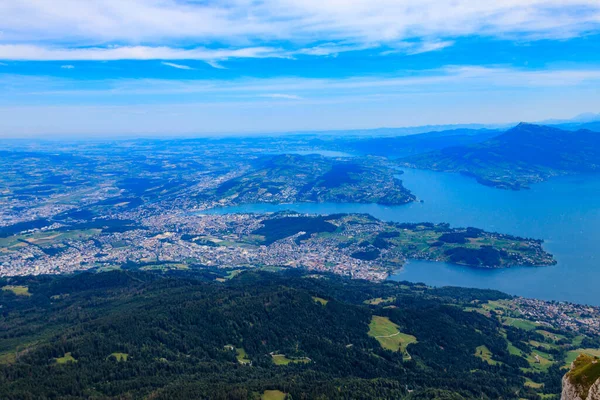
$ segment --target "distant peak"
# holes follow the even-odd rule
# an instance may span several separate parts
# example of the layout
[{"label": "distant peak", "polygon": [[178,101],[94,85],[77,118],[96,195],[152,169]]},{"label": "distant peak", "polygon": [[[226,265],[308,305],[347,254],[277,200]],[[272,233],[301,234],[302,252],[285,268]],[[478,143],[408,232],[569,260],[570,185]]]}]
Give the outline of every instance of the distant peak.
[{"label": "distant peak", "polygon": [[524,127],[541,126],[536,124],[524,122],[520,122],[516,127]]}]

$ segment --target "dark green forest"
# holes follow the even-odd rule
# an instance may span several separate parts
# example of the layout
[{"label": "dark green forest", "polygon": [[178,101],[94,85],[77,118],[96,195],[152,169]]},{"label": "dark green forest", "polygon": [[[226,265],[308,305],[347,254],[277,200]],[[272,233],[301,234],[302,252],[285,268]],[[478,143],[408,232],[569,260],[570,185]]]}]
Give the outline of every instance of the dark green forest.
[{"label": "dark green forest", "polygon": [[[30,296],[20,296],[8,290],[0,291],[0,399],[138,399],[260,399],[265,390],[279,390],[294,399],[364,399],[368,398],[445,399],[539,399],[539,393],[525,385],[527,361],[510,353],[497,320],[475,312],[466,312],[463,307],[475,301],[510,298],[501,292],[453,288],[433,289],[418,284],[388,282],[379,284],[328,275],[310,275],[296,270],[279,273],[244,272],[224,282],[216,282],[210,272],[199,274],[185,272],[165,274],[136,271],[114,271],[102,273],[83,273],[71,276],[12,278],[9,284],[27,286]],[[416,337],[417,342],[408,345],[409,360],[401,352],[385,350],[368,331],[373,315],[389,318],[402,333]],[[548,393],[559,393],[562,370],[550,368],[547,373],[528,376],[544,383]],[[494,354],[494,366],[474,355],[480,346],[484,346]],[[518,329],[508,329],[513,342],[520,343],[519,335],[535,335]],[[275,364],[273,354],[280,355],[290,363],[282,365]],[[393,299],[381,304],[369,304],[371,299]],[[246,355],[240,361],[240,348]]]}]

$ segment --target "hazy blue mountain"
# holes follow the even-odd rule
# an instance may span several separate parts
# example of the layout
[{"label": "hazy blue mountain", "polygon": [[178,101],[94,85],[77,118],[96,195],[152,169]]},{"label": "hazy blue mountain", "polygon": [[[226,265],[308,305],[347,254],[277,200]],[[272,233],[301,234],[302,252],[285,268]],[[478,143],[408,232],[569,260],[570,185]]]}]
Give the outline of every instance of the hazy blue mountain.
[{"label": "hazy blue mountain", "polygon": [[361,139],[354,139],[342,144],[342,150],[349,152],[367,155],[373,155],[391,157],[405,157],[411,155],[425,153],[449,147],[458,146],[463,146],[482,142],[501,134],[501,130],[481,129],[452,129],[454,130],[434,131],[424,133],[405,136],[385,137],[376,137]]},{"label": "hazy blue mountain", "polygon": [[554,176],[581,173],[592,173],[600,171],[600,133],[588,130],[568,131],[552,127],[521,123],[515,127],[496,137],[477,144],[445,148],[438,151],[406,158],[402,163],[407,166],[443,171],[464,173],[476,177],[481,183],[502,188],[519,189],[533,183],[542,181]]}]

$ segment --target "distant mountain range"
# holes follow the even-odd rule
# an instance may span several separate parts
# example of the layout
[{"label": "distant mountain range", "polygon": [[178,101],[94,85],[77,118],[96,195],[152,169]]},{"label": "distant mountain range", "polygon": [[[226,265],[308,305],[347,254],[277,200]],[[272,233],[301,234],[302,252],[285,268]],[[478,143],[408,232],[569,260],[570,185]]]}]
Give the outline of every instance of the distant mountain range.
[{"label": "distant mountain range", "polygon": [[600,133],[586,130],[569,131],[552,127],[522,123],[502,134],[482,142],[463,146],[455,146],[428,153],[408,157],[402,160],[402,165],[439,171],[463,173],[475,177],[480,183],[501,188],[518,190],[534,183],[543,181],[551,177],[570,174],[600,172]]},{"label": "distant mountain range", "polygon": [[483,129],[466,129],[462,128],[458,129],[439,131],[432,131],[425,133],[402,136],[386,137],[355,138],[341,141],[339,149],[350,153],[364,155],[372,155],[396,158],[425,153],[453,146],[463,146],[482,142],[497,136],[503,132],[501,130]]}]

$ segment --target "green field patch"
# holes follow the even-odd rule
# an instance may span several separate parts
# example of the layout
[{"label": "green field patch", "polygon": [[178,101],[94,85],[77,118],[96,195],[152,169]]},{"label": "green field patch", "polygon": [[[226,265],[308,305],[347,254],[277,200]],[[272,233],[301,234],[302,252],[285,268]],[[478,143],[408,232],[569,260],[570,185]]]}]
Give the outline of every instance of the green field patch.
[{"label": "green field patch", "polygon": [[551,343],[545,343],[533,340],[531,340],[530,339],[529,344],[536,348],[538,348],[542,350],[546,350],[557,349],[560,347],[558,345]]},{"label": "green field patch", "polygon": [[251,364],[251,361],[248,356],[244,348],[235,348],[236,352],[236,357],[239,363],[244,365]]},{"label": "green field patch", "polygon": [[549,367],[553,365],[554,363],[552,356],[548,354],[538,350],[536,350],[527,356],[526,359],[531,367],[525,370],[529,371],[527,372],[532,372],[547,371]]},{"label": "green field patch", "polygon": [[476,347],[475,356],[481,359],[491,365],[496,365],[499,363],[498,362],[492,359],[492,354],[490,350],[484,345]]},{"label": "green field patch", "polygon": [[287,396],[285,393],[278,390],[265,390],[261,396],[261,400],[285,400],[286,396]]},{"label": "green field patch", "polygon": [[1,354],[0,355],[0,365],[6,365],[14,363],[16,360],[16,354],[13,352],[9,352]]},{"label": "green field patch", "polygon": [[229,271],[227,274],[226,279],[231,279],[235,277],[240,274],[244,270],[237,269],[235,270]]},{"label": "green field patch", "polygon": [[86,229],[82,230],[75,230],[63,232],[54,231],[38,232],[23,238],[30,243],[42,247],[61,243],[67,240],[83,240],[95,235],[101,233],[102,229]]},{"label": "green field patch", "polygon": [[418,342],[416,337],[411,335],[406,334],[399,331],[399,326],[391,321],[387,317],[373,316],[373,317],[369,325],[369,336],[374,337],[384,349],[402,352],[405,359],[410,359],[410,356],[406,349],[409,344]]},{"label": "green field patch", "polygon": [[481,314],[487,317],[489,317],[491,316],[489,310],[483,309],[485,308],[473,307],[465,307],[464,306],[463,311],[468,312],[476,312]]},{"label": "green field patch", "polygon": [[57,364],[64,364],[71,363],[75,363],[78,361],[72,356],[71,352],[67,352],[63,357],[56,358],[55,360]]},{"label": "green field patch", "polygon": [[371,305],[377,305],[385,303],[389,303],[394,301],[397,299],[394,297],[390,297],[384,298],[378,297],[380,298],[375,298],[367,300],[363,303]]},{"label": "green field patch", "polygon": [[271,356],[273,361],[275,365],[287,365],[291,363],[308,363],[312,360],[306,357],[296,358],[288,358],[284,355],[280,354],[272,354]]},{"label": "green field patch", "polygon": [[518,348],[513,345],[513,344],[509,342],[508,345],[509,354],[514,355],[521,357],[523,356],[523,352]]},{"label": "green field patch", "polygon": [[572,345],[577,347],[581,346],[582,343],[585,338],[585,336],[581,335],[577,335],[572,341]]},{"label": "green field patch", "polygon": [[529,331],[535,330],[539,325],[530,321],[525,320],[516,318],[508,317],[503,319],[503,324],[509,326],[524,330]]},{"label": "green field patch", "polygon": [[545,385],[535,382],[528,378],[526,378],[525,386],[528,387],[535,389],[539,389],[543,387]]},{"label": "green field patch", "polygon": [[576,360],[579,355],[584,354],[591,356],[593,356],[600,357],[600,349],[580,348],[579,349],[573,350],[568,352],[565,361],[565,365],[570,367],[571,363]]},{"label": "green field patch", "polygon": [[[537,332],[541,334],[545,337],[553,341],[557,341],[566,338],[566,336],[559,334],[553,333],[542,329],[538,329]],[[584,336],[577,336],[580,337],[582,341],[583,340]]]},{"label": "green field patch", "polygon": [[2,290],[11,292],[18,296],[31,296],[31,294],[27,286],[18,286],[8,285],[3,287],[2,286]]},{"label": "green field patch", "polygon": [[329,301],[323,298],[314,296],[312,297],[313,301],[314,301],[324,306],[327,305],[327,304]]},{"label": "green field patch", "polygon": [[129,354],[125,353],[123,353],[116,352],[114,353],[110,354],[108,358],[113,357],[119,362],[125,362],[128,360]]},{"label": "green field patch", "polygon": [[147,265],[141,268],[140,269],[140,270],[147,271],[160,271],[183,270],[188,270],[189,268],[190,267],[186,264],[180,263],[166,263],[162,264],[155,264]]}]

